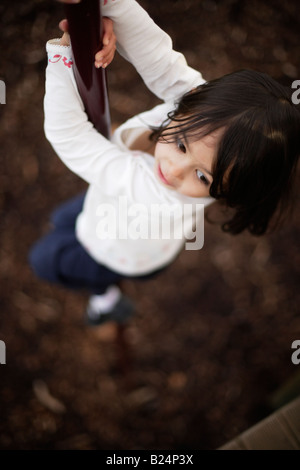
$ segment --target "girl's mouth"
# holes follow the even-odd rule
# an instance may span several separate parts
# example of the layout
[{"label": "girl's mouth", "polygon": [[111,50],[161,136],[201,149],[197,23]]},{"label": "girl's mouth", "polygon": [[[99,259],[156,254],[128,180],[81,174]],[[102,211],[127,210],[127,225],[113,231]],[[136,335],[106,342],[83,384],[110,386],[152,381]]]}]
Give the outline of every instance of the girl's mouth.
[{"label": "girl's mouth", "polygon": [[169,185],[167,186],[171,186],[167,179],[165,177],[163,173],[162,172],[160,165],[158,163],[158,175],[164,184]]}]

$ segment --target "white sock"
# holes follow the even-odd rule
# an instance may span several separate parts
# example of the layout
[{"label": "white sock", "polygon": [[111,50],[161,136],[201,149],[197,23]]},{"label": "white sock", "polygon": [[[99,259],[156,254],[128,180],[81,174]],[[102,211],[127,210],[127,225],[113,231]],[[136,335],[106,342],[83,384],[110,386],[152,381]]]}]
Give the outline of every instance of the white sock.
[{"label": "white sock", "polygon": [[100,316],[101,314],[105,314],[110,312],[119,300],[121,296],[121,291],[117,286],[113,285],[113,286],[108,287],[105,293],[100,295],[92,295],[89,300],[89,304],[88,315],[93,318]]}]

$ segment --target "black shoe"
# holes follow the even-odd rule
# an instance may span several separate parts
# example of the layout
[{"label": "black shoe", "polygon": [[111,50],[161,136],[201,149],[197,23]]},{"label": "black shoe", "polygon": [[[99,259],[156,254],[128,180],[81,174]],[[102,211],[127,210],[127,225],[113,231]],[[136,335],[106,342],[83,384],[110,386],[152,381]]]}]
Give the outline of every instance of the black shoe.
[{"label": "black shoe", "polygon": [[117,323],[122,324],[126,323],[131,317],[134,313],[135,310],[134,305],[130,299],[123,295],[121,297],[114,307],[110,312],[101,314],[94,317],[92,314],[93,310],[89,302],[86,312],[86,324],[90,326],[96,326],[111,321],[113,321]]}]

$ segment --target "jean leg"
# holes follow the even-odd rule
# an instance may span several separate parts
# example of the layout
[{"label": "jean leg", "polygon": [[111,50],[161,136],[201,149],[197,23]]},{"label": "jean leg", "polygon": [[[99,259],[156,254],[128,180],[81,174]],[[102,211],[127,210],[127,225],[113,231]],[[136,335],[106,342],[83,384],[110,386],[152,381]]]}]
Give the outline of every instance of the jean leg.
[{"label": "jean leg", "polygon": [[69,232],[64,229],[59,228],[54,230],[36,242],[31,249],[29,253],[29,263],[36,276],[51,283],[56,283],[70,289],[85,289],[93,293],[98,294],[104,293],[109,285],[116,284],[122,279],[122,275],[118,274],[95,261],[84,249],[75,236],[74,232]]},{"label": "jean leg", "polygon": [[85,191],[71,198],[58,206],[52,213],[50,219],[52,223],[55,227],[75,227],[77,217],[81,211],[83,206],[84,200],[87,191]]}]

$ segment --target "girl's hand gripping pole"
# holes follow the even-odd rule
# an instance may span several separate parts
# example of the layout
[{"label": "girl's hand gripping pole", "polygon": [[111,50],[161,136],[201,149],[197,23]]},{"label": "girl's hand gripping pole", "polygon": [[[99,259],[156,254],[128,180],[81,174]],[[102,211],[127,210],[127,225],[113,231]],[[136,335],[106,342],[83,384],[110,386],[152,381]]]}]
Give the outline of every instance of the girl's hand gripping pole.
[{"label": "girl's hand gripping pole", "polygon": [[110,138],[110,132],[111,124],[109,106],[106,70],[102,67],[98,68],[95,65],[95,56],[103,47],[102,41],[103,37],[103,26],[100,3],[100,0],[82,0],[78,2],[70,2],[63,0],[70,38],[73,53],[74,69],[74,74],[79,93],[85,106],[85,110],[89,119],[97,130],[107,138]]}]

